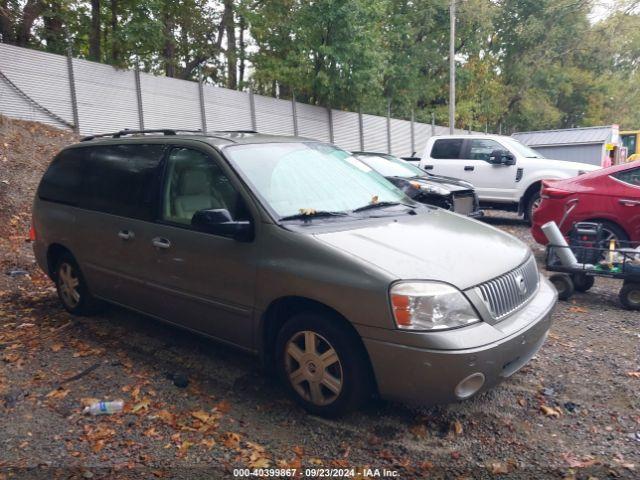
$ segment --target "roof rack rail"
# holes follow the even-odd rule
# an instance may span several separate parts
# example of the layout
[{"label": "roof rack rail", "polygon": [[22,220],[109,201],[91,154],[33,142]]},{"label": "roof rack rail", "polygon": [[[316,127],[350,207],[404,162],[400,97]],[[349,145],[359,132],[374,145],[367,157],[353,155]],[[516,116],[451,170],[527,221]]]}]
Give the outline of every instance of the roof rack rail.
[{"label": "roof rack rail", "polygon": [[214,133],[253,133],[257,134],[258,133],[256,130],[250,129],[240,129],[238,130],[216,130],[211,132]]},{"label": "roof rack rail", "polygon": [[198,129],[197,130],[177,129],[145,129],[139,130],[125,129],[117,132],[101,134],[92,135],[81,138],[81,142],[88,141],[98,138],[103,138],[108,137],[115,138],[119,138],[126,135],[133,135],[153,133],[161,133],[165,135],[175,135],[179,132],[202,133],[202,130]]}]

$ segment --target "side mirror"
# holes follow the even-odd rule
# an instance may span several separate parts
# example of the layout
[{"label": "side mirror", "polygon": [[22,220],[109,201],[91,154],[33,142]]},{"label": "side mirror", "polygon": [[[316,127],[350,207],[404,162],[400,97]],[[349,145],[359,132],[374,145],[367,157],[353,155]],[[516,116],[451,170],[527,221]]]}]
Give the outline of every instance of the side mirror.
[{"label": "side mirror", "polygon": [[487,161],[491,164],[496,165],[506,165],[508,166],[517,164],[515,158],[509,151],[505,150],[494,150],[490,155]]},{"label": "side mirror", "polygon": [[237,221],[232,218],[230,212],[226,209],[206,209],[197,211],[193,216],[191,221],[191,225],[195,230],[206,233],[230,237],[238,241],[251,241],[253,238],[253,226],[251,222],[245,220]]}]

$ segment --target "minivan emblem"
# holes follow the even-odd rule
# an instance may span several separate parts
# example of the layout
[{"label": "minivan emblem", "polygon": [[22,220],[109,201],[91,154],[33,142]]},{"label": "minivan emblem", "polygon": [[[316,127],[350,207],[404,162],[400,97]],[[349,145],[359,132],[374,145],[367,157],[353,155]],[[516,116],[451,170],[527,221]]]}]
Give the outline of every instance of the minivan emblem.
[{"label": "minivan emblem", "polygon": [[524,296],[527,292],[527,287],[523,275],[519,274],[515,278],[516,285],[519,291]]}]

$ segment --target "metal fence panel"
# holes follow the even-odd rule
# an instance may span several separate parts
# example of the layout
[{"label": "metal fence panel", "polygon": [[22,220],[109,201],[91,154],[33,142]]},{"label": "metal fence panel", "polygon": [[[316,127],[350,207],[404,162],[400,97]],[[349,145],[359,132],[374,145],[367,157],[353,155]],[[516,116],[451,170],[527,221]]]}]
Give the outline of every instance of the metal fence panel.
[{"label": "metal fence panel", "polygon": [[73,59],[78,105],[78,109],[81,134],[92,134],[118,131],[125,128],[136,129],[139,127],[134,71],[116,70],[114,67],[84,60]]},{"label": "metal fence panel", "polygon": [[256,113],[257,129],[260,133],[284,135],[294,135],[292,102],[288,100],[282,100],[260,95],[254,95]]},{"label": "metal fence panel", "polygon": [[[70,87],[68,77],[67,61],[65,56],[41,52],[0,43],[0,71],[21,90],[36,102],[49,110],[69,123],[73,123],[73,115],[70,98]],[[66,127],[39,109],[29,102],[7,83],[0,78],[0,113],[19,119],[42,122],[61,128]]]},{"label": "metal fence panel", "polygon": [[393,154],[397,156],[409,156],[413,153],[411,150],[411,121],[392,119],[390,121],[391,139],[391,149]]},{"label": "metal fence panel", "polygon": [[341,148],[350,151],[360,151],[360,146],[359,127],[358,114],[353,112],[349,112],[337,110],[332,110],[332,114],[334,135],[334,143]]},{"label": "metal fence panel", "polygon": [[387,121],[386,117],[363,114],[364,147],[366,152],[367,151],[382,153],[387,153],[388,149],[387,142]]},{"label": "metal fence panel", "polygon": [[252,129],[249,95],[248,93],[209,85],[203,85],[207,127],[208,131],[219,130],[248,130]]},{"label": "metal fence panel", "polygon": [[297,102],[296,107],[298,130],[299,136],[307,137],[326,142],[330,142],[330,136],[329,117],[327,109],[322,107],[298,103]]},{"label": "metal fence panel", "polygon": [[201,129],[201,122],[198,83],[196,82],[164,77],[159,77],[141,72],[140,77],[144,124],[145,128],[152,129],[166,128],[187,129]]}]

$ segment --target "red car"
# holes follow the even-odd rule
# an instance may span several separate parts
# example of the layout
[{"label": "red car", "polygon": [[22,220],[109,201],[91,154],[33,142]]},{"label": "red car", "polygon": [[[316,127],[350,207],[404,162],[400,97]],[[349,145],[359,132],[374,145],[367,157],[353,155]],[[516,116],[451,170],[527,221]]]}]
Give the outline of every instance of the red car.
[{"label": "red car", "polygon": [[565,180],[544,180],[541,192],[541,202],[538,208],[534,211],[532,233],[537,243],[546,244],[549,243],[540,228],[548,221],[555,221],[566,236],[575,222],[594,221],[602,223],[606,239],[614,238],[622,240],[640,241],[640,160],[629,163],[595,171]]}]

